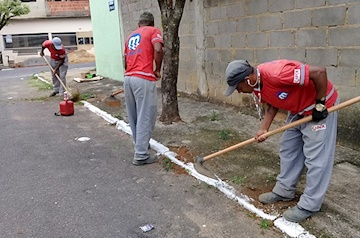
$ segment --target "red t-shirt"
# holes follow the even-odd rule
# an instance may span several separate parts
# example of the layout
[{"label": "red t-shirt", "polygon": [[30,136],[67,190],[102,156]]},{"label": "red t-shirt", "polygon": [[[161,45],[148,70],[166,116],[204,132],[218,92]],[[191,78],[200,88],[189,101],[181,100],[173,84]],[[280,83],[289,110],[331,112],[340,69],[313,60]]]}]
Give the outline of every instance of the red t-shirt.
[{"label": "red t-shirt", "polygon": [[143,26],[132,32],[127,39],[125,43],[125,48],[124,52],[126,61],[126,67],[125,76],[135,76],[146,79],[152,81],[156,81],[156,78],[154,74],[154,49],[153,44],[157,42],[163,43],[162,35],[159,29],[151,26]]},{"label": "red t-shirt", "polygon": [[[316,100],[316,93],[314,84],[309,78],[309,66],[296,61],[286,60],[276,60],[258,65],[258,67],[263,84],[261,91],[261,100],[266,102],[275,107],[289,111],[294,114],[301,113],[305,115],[310,115]],[[327,108],[333,106],[337,98],[337,92],[332,84],[328,79],[327,89],[326,104]]]},{"label": "red t-shirt", "polygon": [[52,42],[51,40],[47,40],[42,43],[42,46],[48,49],[50,53],[50,57],[55,60],[57,61],[65,58],[66,56],[66,51],[64,46],[62,44],[62,48],[61,50],[57,50],[52,46]]}]

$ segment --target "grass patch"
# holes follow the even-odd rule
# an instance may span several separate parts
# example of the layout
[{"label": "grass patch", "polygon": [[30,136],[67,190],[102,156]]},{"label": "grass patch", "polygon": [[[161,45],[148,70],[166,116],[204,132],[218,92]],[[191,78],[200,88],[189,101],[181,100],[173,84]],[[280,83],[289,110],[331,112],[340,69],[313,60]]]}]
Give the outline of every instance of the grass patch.
[{"label": "grass patch", "polygon": [[173,170],[173,164],[171,160],[172,159],[166,158],[165,158],[162,164],[163,164],[164,169],[168,172],[172,170]]},{"label": "grass patch", "polygon": [[261,230],[262,229],[269,229],[271,226],[271,221],[270,221],[266,219],[262,219],[260,223]]},{"label": "grass patch", "polygon": [[82,94],[80,94],[79,99],[82,100],[86,100],[92,98],[96,97],[95,96],[94,94],[86,93]]},{"label": "grass patch", "polygon": [[29,81],[30,86],[36,88],[40,91],[46,91],[51,90],[53,89],[53,85],[52,84],[48,84],[42,81],[35,76],[33,76],[29,79],[28,83]]},{"label": "grass patch", "polygon": [[231,181],[236,184],[244,184],[246,177],[247,176],[234,176]]},{"label": "grass patch", "polygon": [[213,109],[212,114],[210,120],[211,121],[217,121],[218,119],[218,115]]},{"label": "grass patch", "polygon": [[229,136],[229,133],[225,130],[221,130],[219,133],[219,137],[223,140],[227,140]]}]

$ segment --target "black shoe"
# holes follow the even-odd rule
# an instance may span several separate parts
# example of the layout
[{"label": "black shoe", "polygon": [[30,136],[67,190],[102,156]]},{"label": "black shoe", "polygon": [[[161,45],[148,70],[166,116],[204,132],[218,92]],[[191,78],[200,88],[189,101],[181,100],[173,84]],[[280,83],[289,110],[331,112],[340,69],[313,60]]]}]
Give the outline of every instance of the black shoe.
[{"label": "black shoe", "polygon": [[143,160],[139,160],[133,159],[132,164],[137,166],[142,165],[155,163],[158,159],[159,158],[155,155],[153,156],[151,156],[147,159]]},{"label": "black shoe", "polygon": [[57,92],[53,92],[48,96],[51,97],[52,97],[56,95],[57,94],[59,93]]}]

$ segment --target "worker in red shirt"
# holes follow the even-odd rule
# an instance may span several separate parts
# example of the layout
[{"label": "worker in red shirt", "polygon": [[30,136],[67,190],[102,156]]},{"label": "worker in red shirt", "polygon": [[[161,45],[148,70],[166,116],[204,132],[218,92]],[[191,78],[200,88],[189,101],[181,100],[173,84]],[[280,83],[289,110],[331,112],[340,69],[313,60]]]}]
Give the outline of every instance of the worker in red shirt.
[{"label": "worker in red shirt", "polygon": [[50,53],[50,64],[53,69],[52,72],[53,91],[50,95],[50,97],[54,96],[59,93],[61,97],[62,96],[63,96],[65,90],[59,81],[59,80],[55,75],[56,73],[64,84],[66,87],[66,76],[68,68],[68,59],[66,51],[64,46],[61,41],[60,37],[55,37],[51,40],[47,40],[42,43],[42,48],[40,54],[40,56],[44,57],[44,49],[48,49]]},{"label": "worker in red shirt", "polygon": [[272,191],[259,195],[259,201],[265,204],[274,203],[278,201],[289,201],[295,198],[296,185],[305,166],[306,170],[306,187],[297,205],[284,212],[283,217],[287,220],[293,222],[299,222],[314,214],[320,210],[325,194],[330,182],[334,159],[337,129],[337,119],[338,113],[334,112],[328,115],[327,108],[339,103],[337,91],[327,77],[326,68],[322,67],[307,65],[300,62],[288,60],[277,60],[261,64],[253,68],[246,60],[236,60],[229,63],[226,70],[226,76],[229,87],[224,94],[229,97],[236,89],[239,93],[254,93],[260,102],[265,104],[265,113],[259,129],[255,135],[258,143],[267,139],[261,135],[268,131],[273,120],[279,109],[288,110],[287,124],[307,116],[312,115],[313,120],[285,131],[282,136],[280,147],[280,173],[277,178],[277,182]]},{"label": "worker in red shirt", "polygon": [[157,155],[150,156],[149,146],[149,142],[151,138],[152,131],[155,125],[157,112],[157,94],[156,81],[162,78],[160,74],[163,56],[163,42],[162,35],[159,29],[154,26],[154,16],[149,12],[145,12],[140,15],[137,29],[128,36],[125,43],[124,57],[125,61],[125,75],[124,80],[125,100],[129,122],[132,133],[134,145],[134,158],[132,162],[135,165],[143,165],[153,163],[157,161]]}]

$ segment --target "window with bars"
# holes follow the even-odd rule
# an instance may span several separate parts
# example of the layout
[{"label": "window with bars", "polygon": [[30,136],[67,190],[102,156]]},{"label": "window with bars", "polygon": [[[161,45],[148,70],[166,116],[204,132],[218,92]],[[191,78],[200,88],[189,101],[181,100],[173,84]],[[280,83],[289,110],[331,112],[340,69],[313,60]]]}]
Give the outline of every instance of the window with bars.
[{"label": "window with bars", "polygon": [[[3,37],[5,49],[18,49],[41,48],[41,44],[46,40],[48,39],[48,34],[46,33],[41,33],[39,34],[26,34],[8,35],[4,35]],[[55,37],[59,37],[62,41],[62,43],[65,47],[70,48],[76,47],[76,33],[74,32],[70,32],[66,33],[53,33],[52,36]]]}]

